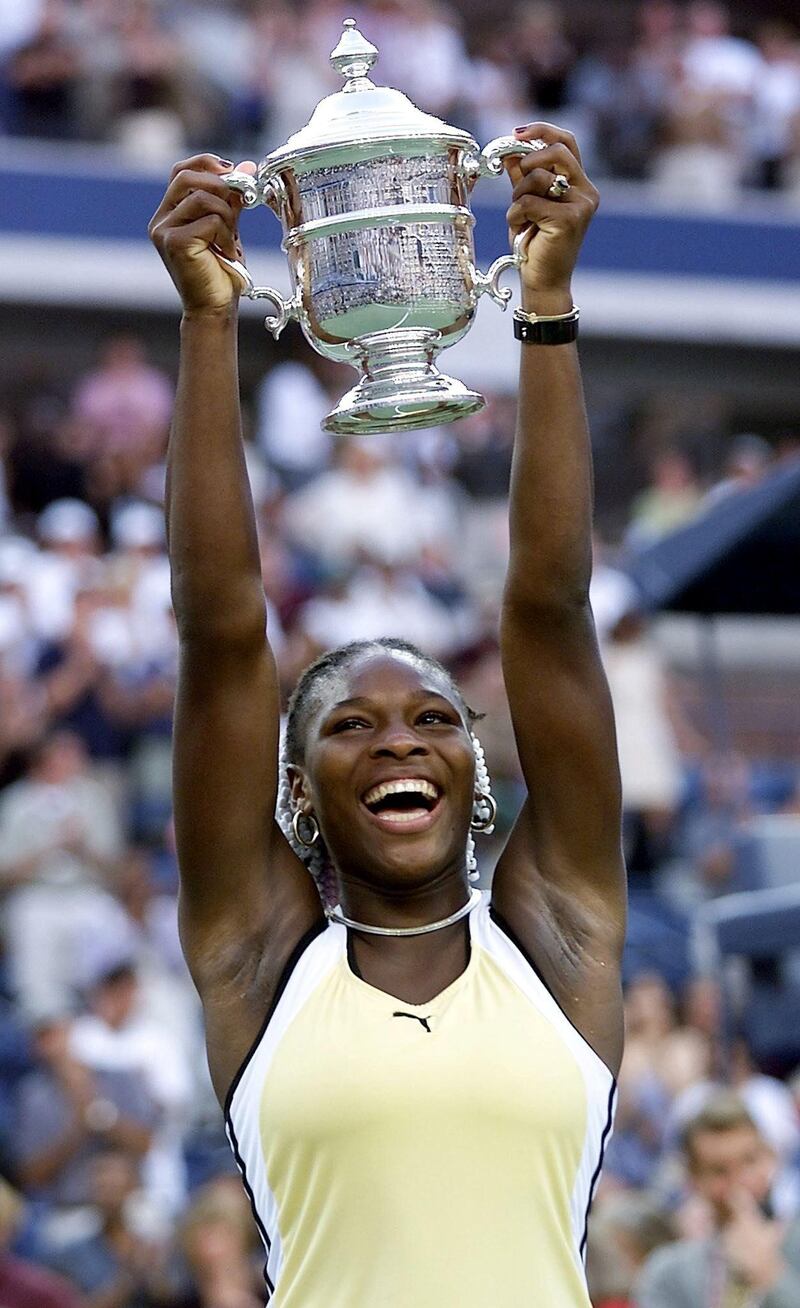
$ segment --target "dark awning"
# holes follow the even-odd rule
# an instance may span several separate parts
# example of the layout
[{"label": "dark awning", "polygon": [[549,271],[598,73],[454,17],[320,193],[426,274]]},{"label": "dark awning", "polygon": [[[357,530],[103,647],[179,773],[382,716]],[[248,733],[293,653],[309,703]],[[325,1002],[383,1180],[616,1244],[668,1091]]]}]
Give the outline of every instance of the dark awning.
[{"label": "dark awning", "polygon": [[694,520],[630,559],[626,569],[641,592],[646,608],[709,615],[800,615],[800,460],[795,459],[771,472],[763,481],[749,490],[731,492]]}]

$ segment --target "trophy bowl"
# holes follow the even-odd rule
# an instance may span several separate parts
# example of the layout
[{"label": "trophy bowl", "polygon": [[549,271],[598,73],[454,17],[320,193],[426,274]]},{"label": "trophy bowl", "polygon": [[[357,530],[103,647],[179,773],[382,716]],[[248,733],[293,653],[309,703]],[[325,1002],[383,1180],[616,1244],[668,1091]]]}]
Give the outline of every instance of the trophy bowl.
[{"label": "trophy bowl", "polygon": [[343,89],[320,102],[306,127],[260,161],[255,177],[235,170],[223,176],[228,185],[241,193],[245,206],[268,205],[281,220],[293,289],[290,297],[254,284],[244,264],[217,256],[238,274],[246,297],[270,300],[278,311],[264,323],[276,338],[290,320],[297,320],[312,347],[324,356],[353,365],[361,376],[323,422],[323,428],[339,435],[425,428],[461,418],[484,407],[482,396],[436,368],[438,352],[460,340],[472,325],[479,297],[486,293],[505,310],[512,292],[498,284],[503,271],[521,264],[521,248],[496,260],[485,274],[476,269],[470,193],[478,177],[502,173],[504,158],[542,148],[543,143],[500,137],[481,150],[471,135],[419,110],[398,90],[374,85],[368,75],[379,54],[348,18],[330,63],[346,79]]}]

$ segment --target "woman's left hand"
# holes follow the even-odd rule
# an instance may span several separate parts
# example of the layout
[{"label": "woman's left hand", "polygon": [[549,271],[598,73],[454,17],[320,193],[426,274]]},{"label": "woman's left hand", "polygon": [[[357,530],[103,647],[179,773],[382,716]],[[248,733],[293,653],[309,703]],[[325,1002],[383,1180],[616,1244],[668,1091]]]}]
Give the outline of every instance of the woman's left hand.
[{"label": "woman's left hand", "polygon": [[[514,187],[512,204],[507,213],[511,241],[528,227],[530,236],[525,245],[526,257],[519,270],[524,290],[536,297],[546,297],[547,301],[570,297],[571,277],[583,239],[599,203],[598,192],[584,172],[578,147],[573,134],[546,123],[532,123],[514,133],[522,141],[538,140],[545,142],[545,148],[534,153],[507,157],[505,165]],[[565,176],[570,188],[559,198],[553,198],[548,192],[558,174]]]}]

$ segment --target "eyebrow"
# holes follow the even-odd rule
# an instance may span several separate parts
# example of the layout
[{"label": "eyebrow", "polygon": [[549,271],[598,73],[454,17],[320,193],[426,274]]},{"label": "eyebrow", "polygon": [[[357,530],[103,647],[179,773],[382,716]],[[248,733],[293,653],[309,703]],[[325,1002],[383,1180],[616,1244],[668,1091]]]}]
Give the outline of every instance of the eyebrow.
[{"label": "eyebrow", "polygon": [[[328,711],[326,718],[339,710],[355,707],[371,707],[375,701],[365,696],[355,696],[338,701]],[[439,690],[435,690],[429,687],[422,687],[416,695],[420,700],[429,699],[441,699],[457,712],[459,707],[445,694]]]}]

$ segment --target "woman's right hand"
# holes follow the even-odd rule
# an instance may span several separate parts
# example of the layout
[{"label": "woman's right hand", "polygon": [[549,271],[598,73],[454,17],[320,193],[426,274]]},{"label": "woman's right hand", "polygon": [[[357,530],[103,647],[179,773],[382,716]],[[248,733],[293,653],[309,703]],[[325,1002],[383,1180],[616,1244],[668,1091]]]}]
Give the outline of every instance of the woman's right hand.
[{"label": "woman's right hand", "polygon": [[[214,248],[230,259],[242,261],[242,249],[238,235],[238,221],[242,206],[241,195],[227,186],[221,177],[234,166],[212,154],[202,154],[176,164],[172,169],[170,181],[161,204],[149,224],[148,232],[178,290],[185,310],[225,310],[235,304],[241,289],[240,279],[223,265],[214,253]],[[256,165],[249,160],[238,166],[241,171],[256,174]]]}]

